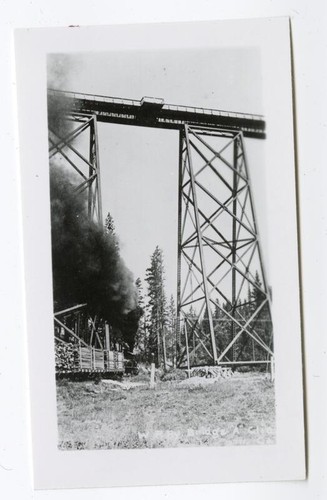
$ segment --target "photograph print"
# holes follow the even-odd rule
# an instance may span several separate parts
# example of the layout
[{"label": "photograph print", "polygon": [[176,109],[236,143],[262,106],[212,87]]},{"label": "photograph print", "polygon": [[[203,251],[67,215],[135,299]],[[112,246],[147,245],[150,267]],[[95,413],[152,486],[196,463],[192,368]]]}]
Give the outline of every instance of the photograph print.
[{"label": "photograph print", "polygon": [[270,282],[268,227],[269,220],[266,203],[265,162],[266,134],[270,133],[265,118],[260,51],[253,47],[207,49],[53,53],[47,55],[47,87],[53,295],[54,345],[59,450],[81,450],[262,445],[275,445],[275,364],[272,308],[273,292]]}]

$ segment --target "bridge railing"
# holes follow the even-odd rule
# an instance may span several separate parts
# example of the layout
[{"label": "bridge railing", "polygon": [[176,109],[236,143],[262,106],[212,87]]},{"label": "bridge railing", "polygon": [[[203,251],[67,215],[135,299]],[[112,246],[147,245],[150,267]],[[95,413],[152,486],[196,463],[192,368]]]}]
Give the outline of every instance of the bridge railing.
[{"label": "bridge railing", "polygon": [[[196,107],[181,105],[177,105],[165,103],[162,109],[174,112],[193,113],[205,115],[218,116],[251,120],[262,120],[264,119],[263,115],[258,114],[244,113],[200,107]],[[68,91],[52,89],[48,89],[49,95],[60,95],[77,100],[89,101],[103,103],[122,105],[141,108],[141,101],[132,99],[98,95],[96,94],[80,93]]]}]

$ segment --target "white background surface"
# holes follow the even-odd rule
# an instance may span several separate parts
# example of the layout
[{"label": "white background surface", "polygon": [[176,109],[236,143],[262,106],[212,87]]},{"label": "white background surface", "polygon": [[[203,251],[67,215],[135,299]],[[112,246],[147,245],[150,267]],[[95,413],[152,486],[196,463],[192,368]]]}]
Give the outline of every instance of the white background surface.
[{"label": "white background surface", "polygon": [[[325,258],[327,230],[324,214],[326,175],[324,167],[324,152],[327,122],[326,115],[326,26],[327,18],[324,0],[262,1],[172,1],[158,2],[155,6],[146,1],[75,1],[51,0],[39,2],[6,1],[0,4],[1,29],[0,33],[1,61],[1,128],[2,178],[1,214],[3,219],[1,237],[1,315],[0,382],[1,404],[0,447],[0,492],[4,498],[66,499],[71,498],[101,499],[110,496],[115,499],[126,498],[198,498],[199,496],[252,499],[312,499],[325,498],[327,493],[326,384],[325,284],[326,269]],[[26,361],[26,348],[23,315],[22,261],[17,153],[16,112],[14,103],[12,27],[62,26],[72,24],[86,25],[137,22],[178,21],[281,16],[289,15],[292,19],[296,86],[297,136],[302,252],[302,274],[303,284],[305,369],[308,441],[308,481],[262,484],[230,484],[205,486],[126,488],[103,490],[32,492],[31,475],[28,409],[28,390]],[[292,372],[287,383],[292,384]]]}]

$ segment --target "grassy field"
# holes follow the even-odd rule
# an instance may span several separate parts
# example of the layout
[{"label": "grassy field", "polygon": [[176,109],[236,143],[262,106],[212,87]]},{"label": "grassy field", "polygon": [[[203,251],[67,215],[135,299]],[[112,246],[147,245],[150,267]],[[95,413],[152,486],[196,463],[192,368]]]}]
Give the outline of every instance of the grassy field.
[{"label": "grassy field", "polygon": [[273,444],[275,439],[274,385],[261,374],[249,376],[245,374],[225,379],[220,379],[197,385],[186,382],[159,382],[154,390],[147,385],[126,390],[122,390],[102,382],[57,380],[57,386],[59,449],[95,449],[168,447],[209,445],[214,446],[268,444]]}]

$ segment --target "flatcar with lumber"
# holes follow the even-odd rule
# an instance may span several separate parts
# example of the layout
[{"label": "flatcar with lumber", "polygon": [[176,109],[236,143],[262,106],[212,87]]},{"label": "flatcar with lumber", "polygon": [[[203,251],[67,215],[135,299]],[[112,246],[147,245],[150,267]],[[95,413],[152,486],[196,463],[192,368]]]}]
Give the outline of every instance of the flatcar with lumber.
[{"label": "flatcar with lumber", "polygon": [[55,365],[57,375],[82,374],[86,375],[97,374],[122,376],[125,371],[124,345],[119,338],[119,331],[115,331],[109,323],[104,321],[100,318],[89,316],[87,308],[87,304],[80,304],[54,313]]}]

